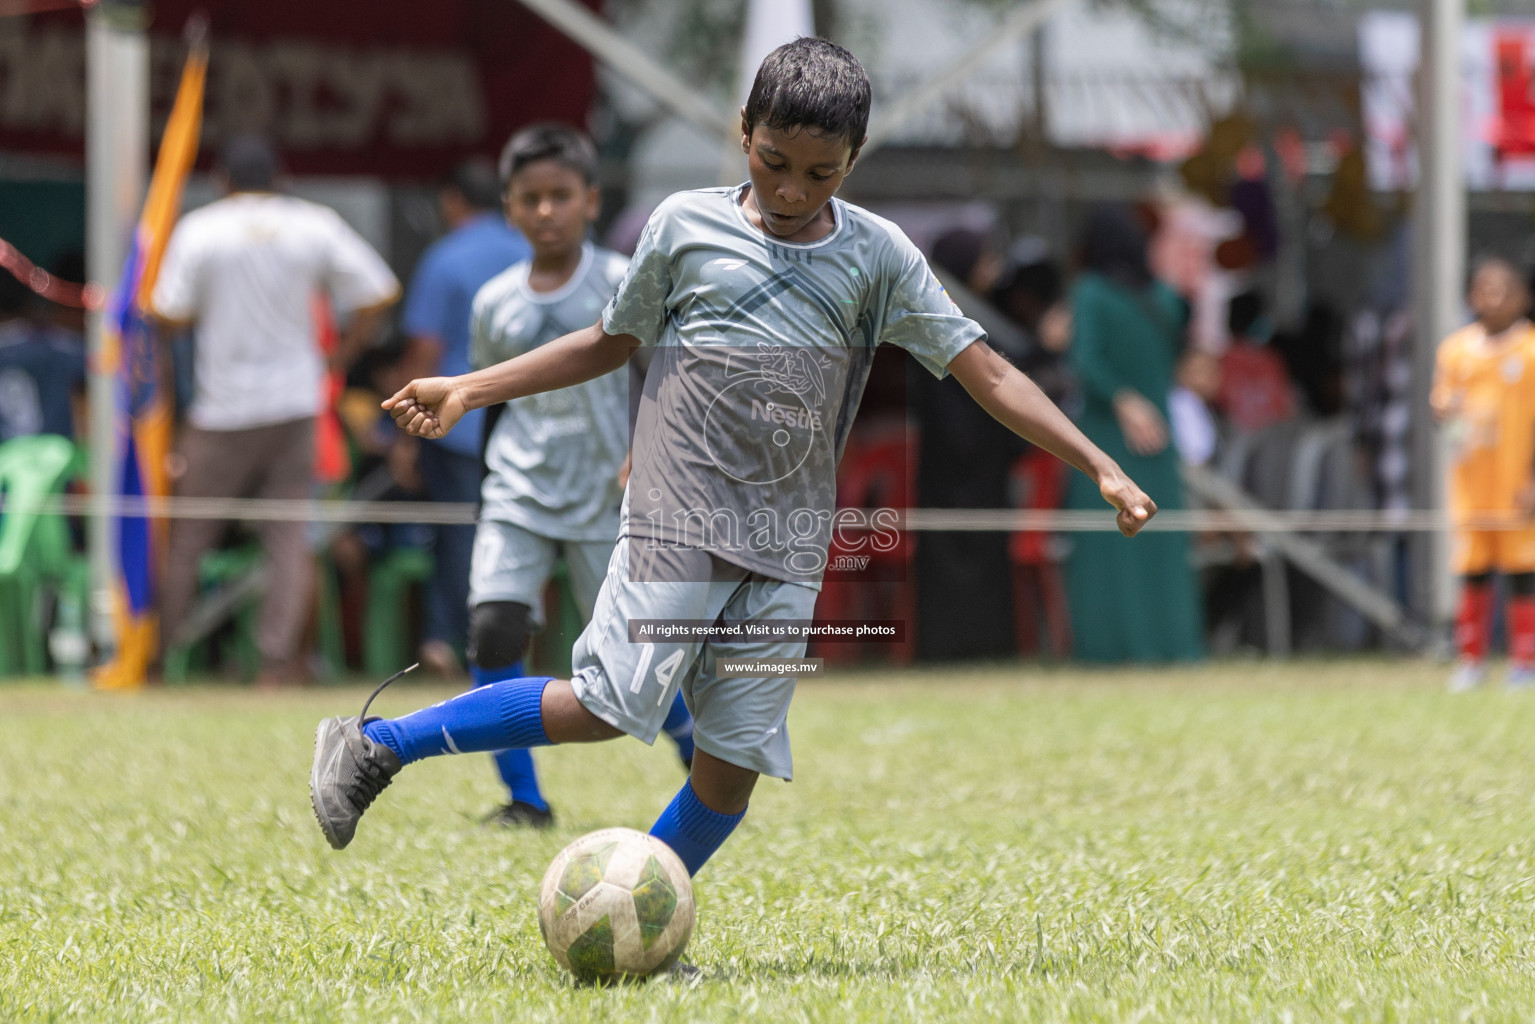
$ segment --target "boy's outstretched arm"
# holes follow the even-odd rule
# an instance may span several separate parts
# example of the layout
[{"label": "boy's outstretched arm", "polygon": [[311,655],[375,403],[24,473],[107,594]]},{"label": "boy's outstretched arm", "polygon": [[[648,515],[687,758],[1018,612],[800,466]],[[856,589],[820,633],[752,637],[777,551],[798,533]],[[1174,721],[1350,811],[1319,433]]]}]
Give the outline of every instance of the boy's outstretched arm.
[{"label": "boy's outstretched arm", "polygon": [[949,363],[947,369],[991,416],[1019,435],[1072,465],[1097,483],[1105,500],[1118,511],[1117,523],[1122,534],[1133,537],[1156,512],[1156,505],[1103,451],[1093,444],[1037,386],[982,340],[970,345]]},{"label": "boy's outstretched arm", "polygon": [[590,380],[622,367],[639,341],[630,335],[609,335],[599,324],[567,334],[520,356],[481,370],[454,377],[432,377],[413,380],[381,405],[392,415],[398,426],[416,436],[434,439],[443,437],[466,412],[537,393],[561,389]]}]

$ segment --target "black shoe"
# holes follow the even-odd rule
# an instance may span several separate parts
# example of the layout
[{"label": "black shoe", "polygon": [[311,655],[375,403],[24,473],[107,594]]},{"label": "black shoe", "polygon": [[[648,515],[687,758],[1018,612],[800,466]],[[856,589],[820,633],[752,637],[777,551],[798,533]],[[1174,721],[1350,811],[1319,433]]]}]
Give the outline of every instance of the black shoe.
[{"label": "black shoe", "polygon": [[369,696],[360,715],[350,718],[335,717],[322,720],[317,729],[314,760],[310,780],[311,806],[329,844],[339,850],[350,844],[361,816],[403,766],[391,749],[368,738],[361,730],[370,719],[365,716],[373,700],[385,687],[417,666],[412,666],[386,680]]},{"label": "black shoe", "polygon": [[498,825],[505,827],[525,827],[540,829],[552,827],[555,819],[552,809],[540,809],[529,803],[514,800],[499,808],[481,820],[484,826]]}]

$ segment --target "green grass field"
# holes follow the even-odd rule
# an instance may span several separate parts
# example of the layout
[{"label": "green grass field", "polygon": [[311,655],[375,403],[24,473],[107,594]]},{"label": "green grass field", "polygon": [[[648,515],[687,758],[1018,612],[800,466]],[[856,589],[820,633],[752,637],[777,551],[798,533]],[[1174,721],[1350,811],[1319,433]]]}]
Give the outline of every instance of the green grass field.
[{"label": "green grass field", "polygon": [[[347,852],[329,851],[311,817],[305,788],[315,719],[358,709],[361,689],[326,689],[275,698],[223,687],[111,697],[40,686],[0,686],[0,1021],[26,1021],[995,1020],[1529,1020],[1535,1013],[1535,694],[1444,695],[1441,668],[1416,662],[1222,664],[1194,671],[1099,673],[1026,669],[857,675],[801,688],[792,719],[798,781],[762,784],[744,826],[696,880],[700,920],[688,955],[707,975],[693,988],[668,982],[606,990],[574,987],[544,951],[535,920],[536,888],[545,865],[568,840],[602,825],[646,827],[682,779],[668,747],[625,742],[543,752],[541,763],[561,824],[549,834],[484,831],[476,823],[497,797],[486,756],[437,759],[408,770],[373,808]],[[385,714],[406,711],[443,691],[399,685],[379,701]]]}]

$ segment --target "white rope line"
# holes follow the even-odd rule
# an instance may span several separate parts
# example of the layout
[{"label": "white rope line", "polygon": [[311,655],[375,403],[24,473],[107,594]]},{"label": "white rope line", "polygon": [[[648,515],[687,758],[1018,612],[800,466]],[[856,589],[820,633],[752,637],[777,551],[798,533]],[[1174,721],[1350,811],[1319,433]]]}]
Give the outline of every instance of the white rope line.
[{"label": "white rope line", "polygon": [[[250,521],[296,521],[320,523],[474,524],[479,509],[475,503],[285,499],[155,498],[66,494],[25,503],[35,513],[90,517],[97,516]],[[1328,533],[1425,533],[1449,528],[1450,520],[1446,510],[1298,510],[1185,510],[1160,512],[1145,528],[1151,532]],[[913,532],[1107,532],[1117,530],[1111,511],[1072,510],[952,509],[863,510],[862,521]],[[1488,512],[1460,517],[1457,526],[1497,533],[1531,528],[1535,521],[1511,514]],[[8,505],[0,496],[0,514]]]},{"label": "white rope line", "polygon": [[[98,516],[245,521],[253,522],[290,521],[325,523],[369,523],[474,524],[478,507],[473,503],[288,499],[97,496],[57,493],[40,502],[29,502],[27,507],[35,512],[90,517]],[[8,504],[0,496],[0,513],[4,513]]]},{"label": "white rope line", "polygon": [[[1149,532],[1323,533],[1409,533],[1434,532],[1448,527],[1446,513],[1436,510],[1389,512],[1366,510],[1277,511],[1241,510],[1183,510],[1159,512],[1143,529]],[[905,513],[901,527],[916,532],[1054,532],[1065,533],[1118,531],[1112,512],[1091,510],[977,510],[909,509]],[[1476,528],[1498,531],[1526,528],[1533,524],[1501,514],[1477,519]]]}]

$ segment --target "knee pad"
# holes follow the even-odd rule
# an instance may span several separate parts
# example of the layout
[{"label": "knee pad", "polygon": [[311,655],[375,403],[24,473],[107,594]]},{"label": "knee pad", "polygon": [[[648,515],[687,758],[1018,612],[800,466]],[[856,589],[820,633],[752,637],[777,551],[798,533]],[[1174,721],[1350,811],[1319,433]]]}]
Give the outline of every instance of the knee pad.
[{"label": "knee pad", "polygon": [[500,601],[477,604],[471,611],[468,649],[467,653],[470,663],[484,669],[503,668],[523,659],[532,631],[532,608],[524,603]]}]

